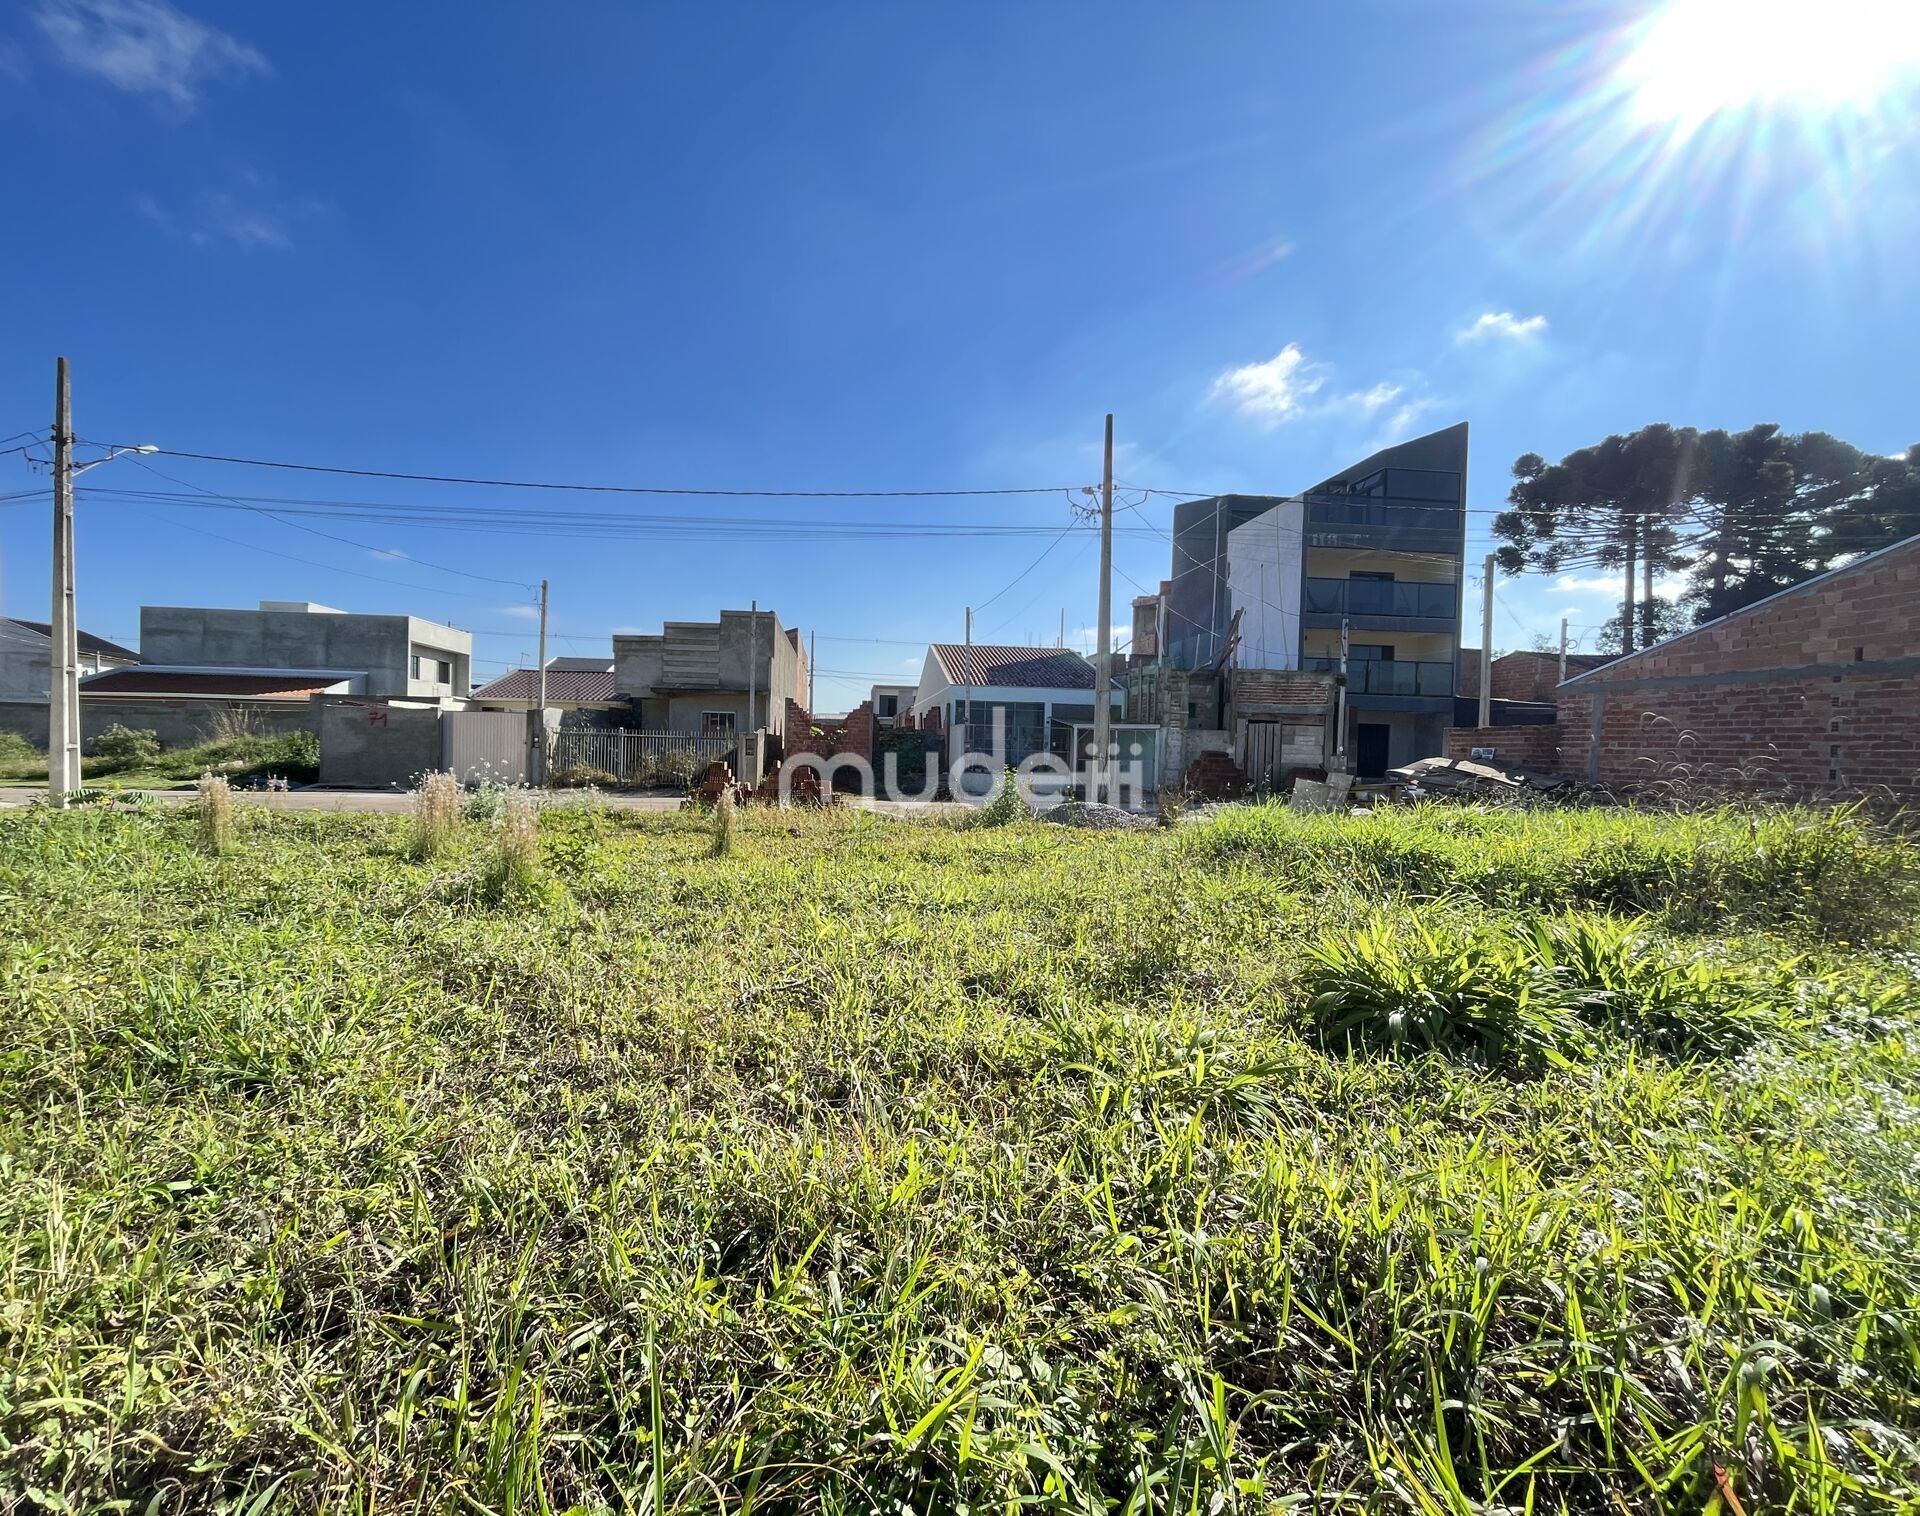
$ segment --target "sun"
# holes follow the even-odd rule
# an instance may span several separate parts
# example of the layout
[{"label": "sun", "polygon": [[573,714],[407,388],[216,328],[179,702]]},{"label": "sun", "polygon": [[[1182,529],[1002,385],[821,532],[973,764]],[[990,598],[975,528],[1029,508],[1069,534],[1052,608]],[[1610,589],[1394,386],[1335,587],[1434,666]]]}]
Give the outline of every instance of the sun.
[{"label": "sun", "polygon": [[1815,115],[1874,105],[1890,90],[1920,86],[1920,0],[1672,0],[1653,14],[1620,65],[1617,79],[1637,120],[1689,131],[1722,114],[1774,107]]}]

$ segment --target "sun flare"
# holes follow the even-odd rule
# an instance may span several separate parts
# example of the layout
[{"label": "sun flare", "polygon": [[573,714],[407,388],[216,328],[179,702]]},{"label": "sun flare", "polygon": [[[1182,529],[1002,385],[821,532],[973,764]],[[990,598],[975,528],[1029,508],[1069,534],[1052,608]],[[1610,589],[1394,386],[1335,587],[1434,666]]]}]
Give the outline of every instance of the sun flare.
[{"label": "sun flare", "polygon": [[1920,86],[1920,0],[1673,0],[1653,16],[1620,68],[1620,82],[1629,91],[1632,111],[1642,121],[1692,128],[1721,113],[1768,105],[1815,113],[1872,105],[1889,89]]}]

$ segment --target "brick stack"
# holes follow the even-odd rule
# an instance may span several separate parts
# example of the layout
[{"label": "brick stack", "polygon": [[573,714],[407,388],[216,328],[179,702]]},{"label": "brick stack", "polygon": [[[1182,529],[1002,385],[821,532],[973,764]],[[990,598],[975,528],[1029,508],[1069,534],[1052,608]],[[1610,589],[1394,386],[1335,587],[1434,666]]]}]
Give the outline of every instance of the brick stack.
[{"label": "brick stack", "polygon": [[710,806],[716,803],[722,793],[731,790],[738,802],[744,803],[752,798],[752,790],[749,785],[736,781],[729,765],[723,760],[715,760],[709,763],[707,773],[696,791],[701,803]]},{"label": "brick stack", "polygon": [[[823,795],[818,771],[810,766],[795,769],[788,798],[791,803],[802,805],[818,805],[832,802],[832,796]],[[755,792],[756,801],[765,804],[780,804],[780,783],[784,762],[776,762]]]},{"label": "brick stack", "polygon": [[1188,791],[1208,799],[1232,798],[1243,794],[1247,787],[1246,777],[1230,754],[1219,751],[1205,751],[1198,755],[1186,768],[1183,782]]}]

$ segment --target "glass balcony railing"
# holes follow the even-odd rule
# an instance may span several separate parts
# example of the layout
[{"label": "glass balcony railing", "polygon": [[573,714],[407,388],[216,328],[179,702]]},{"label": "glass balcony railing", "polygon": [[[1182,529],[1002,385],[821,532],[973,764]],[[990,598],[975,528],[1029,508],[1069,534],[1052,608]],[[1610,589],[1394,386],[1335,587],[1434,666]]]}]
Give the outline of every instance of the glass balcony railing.
[{"label": "glass balcony railing", "polygon": [[[1348,690],[1353,693],[1386,695],[1450,697],[1454,689],[1454,670],[1452,664],[1437,661],[1375,660],[1350,659],[1348,667]],[[1302,665],[1309,672],[1338,673],[1338,658],[1305,658]]]},{"label": "glass balcony railing", "polygon": [[1457,605],[1458,586],[1450,583],[1428,583],[1327,578],[1307,578],[1304,605],[1305,612],[1368,616],[1395,616],[1452,619]]}]

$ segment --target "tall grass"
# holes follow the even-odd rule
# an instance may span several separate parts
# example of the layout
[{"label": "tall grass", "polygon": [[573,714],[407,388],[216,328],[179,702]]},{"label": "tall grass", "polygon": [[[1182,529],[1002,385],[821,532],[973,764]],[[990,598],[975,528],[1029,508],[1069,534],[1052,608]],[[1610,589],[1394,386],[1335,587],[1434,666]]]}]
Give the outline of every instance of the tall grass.
[{"label": "tall grass", "polygon": [[710,824],[713,856],[718,857],[728,856],[733,850],[735,841],[737,805],[732,788],[725,788],[720,791],[713,806]]},{"label": "tall grass", "polygon": [[531,900],[538,893],[540,852],[538,832],[538,808],[532,795],[521,789],[504,794],[492,823],[492,842],[482,879],[482,896],[491,903]]},{"label": "tall grass", "polygon": [[200,845],[208,854],[218,856],[230,852],[233,846],[235,825],[234,801],[230,785],[224,776],[209,773],[202,775],[197,786],[195,802],[195,816]]},{"label": "tall grass", "polygon": [[[1118,833],[1024,826],[977,830],[791,811],[716,869],[706,815],[528,811],[541,910],[498,909],[405,852],[410,818],[259,812],[242,849],[209,870],[187,811],[0,812],[0,1491],[27,1510],[839,1512],[1708,1511],[1718,1467],[1748,1511],[1905,1511],[1919,1503],[1920,994],[1912,928],[1884,948],[1723,925],[1696,890],[1757,868],[1770,835],[1734,815],[1695,824],[1695,852],[1728,855],[1645,918],[1520,903],[1571,863],[1651,845],[1630,812],[1560,841],[1529,818],[1480,818],[1478,852],[1515,876],[1429,902],[1333,871],[1309,848],[1282,860],[1194,849],[1191,827]],[[1413,999],[1434,993],[1474,1023],[1479,980],[1430,961],[1469,948],[1498,996],[1544,995],[1542,1052],[1520,1030],[1349,1047],[1312,1009],[1321,953],[1360,926]],[[1738,1035],[1693,1046],[1669,1037],[1732,1007]],[[1421,814],[1359,824],[1438,848]]]},{"label": "tall grass", "polygon": [[1241,865],[1357,886],[1379,899],[1390,894],[1431,897],[1464,893],[1491,905],[1529,907],[1585,906],[1626,913],[1655,912],[1676,924],[1702,926],[1726,920],[1762,927],[1790,926],[1846,939],[1898,929],[1920,912],[1920,844],[1879,830],[1857,810],[1802,807],[1665,812],[1624,809],[1502,809],[1433,804],[1369,815],[1307,815],[1276,804],[1231,807],[1181,834],[1195,859],[1217,865]]},{"label": "tall grass", "polygon": [[439,856],[450,848],[458,834],[465,804],[464,791],[457,777],[449,771],[430,771],[421,776],[413,793],[411,810],[410,847],[415,858],[429,859]]}]

